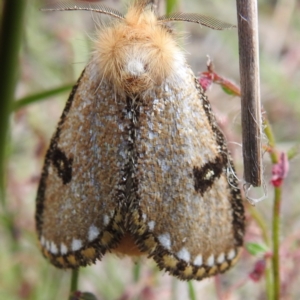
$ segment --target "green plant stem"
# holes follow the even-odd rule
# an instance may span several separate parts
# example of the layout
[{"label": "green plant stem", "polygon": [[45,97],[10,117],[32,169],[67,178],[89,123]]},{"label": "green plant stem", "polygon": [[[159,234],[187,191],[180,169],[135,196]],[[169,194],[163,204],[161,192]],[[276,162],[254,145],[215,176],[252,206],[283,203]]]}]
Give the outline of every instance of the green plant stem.
[{"label": "green plant stem", "polygon": [[278,163],[278,158],[277,154],[275,150],[275,140],[273,132],[269,122],[267,119],[264,119],[263,126],[264,124],[264,132],[267,137],[269,145],[272,150],[273,151],[269,152],[272,163],[274,164]]},{"label": "green plant stem", "polygon": [[272,273],[272,269],[270,265],[270,261],[268,259],[267,264],[267,266],[265,272],[266,287],[267,299],[272,300],[273,300],[273,282]]},{"label": "green plant stem", "polygon": [[13,103],[12,107],[12,111],[16,111],[21,108],[30,104],[40,101],[45,100],[50,97],[58,95],[62,93],[70,91],[74,84],[67,84],[69,85],[64,85],[56,88],[47,90],[42,92],[27,96],[18,100]]},{"label": "green plant stem", "polygon": [[[271,247],[271,242],[268,233],[267,226],[263,218],[256,208],[251,205],[248,205],[248,211],[249,209],[251,215],[257,224],[260,228],[262,232],[263,239],[265,243],[268,247]],[[273,298],[273,290],[272,271],[269,264],[265,271],[266,286],[267,298],[267,299],[272,300]]]},{"label": "green plant stem", "polygon": [[74,292],[78,290],[78,286],[79,272],[79,268],[77,269],[72,270],[71,280],[70,291],[70,295],[73,291]]},{"label": "green plant stem", "polygon": [[272,228],[273,232],[273,255],[272,259],[273,265],[273,273],[274,295],[274,300],[279,300],[280,298],[280,263],[279,250],[280,244],[279,240],[280,222],[280,217],[281,197],[282,191],[281,187],[275,187],[274,207],[273,208],[273,224]]},{"label": "green plant stem", "polygon": [[188,281],[188,287],[189,299],[192,300],[196,300],[196,296],[195,291],[193,286],[192,281]]},{"label": "green plant stem", "polygon": [[137,283],[138,282],[140,278],[141,268],[141,261],[140,259],[134,264],[133,273],[133,278],[135,283]]},{"label": "green plant stem", "polygon": [[168,15],[175,11],[176,7],[177,9],[178,2],[177,4],[178,0],[167,0],[166,3],[166,14]]},{"label": "green plant stem", "polygon": [[[280,214],[282,187],[274,187],[274,203],[273,210],[272,231],[273,251],[272,262],[273,284],[273,295],[272,299],[276,300],[280,300],[280,258],[279,253],[280,243],[279,239],[280,227]],[[267,137],[269,142],[269,146],[270,146],[272,150],[269,154],[273,165],[278,163],[278,156],[276,152],[275,145],[276,145],[274,136],[270,125],[267,119],[265,119],[264,122],[265,127],[264,131]]]},{"label": "green plant stem", "polygon": [[0,77],[0,97],[1,101],[0,118],[0,193],[1,201],[3,208],[5,205],[5,173],[6,165],[5,161],[7,133],[9,125],[9,117],[14,96],[17,80],[19,61],[18,54],[19,56],[19,50],[21,45],[22,33],[24,26],[23,22],[26,4],[26,0],[4,0],[0,32],[0,64],[1,68]]}]

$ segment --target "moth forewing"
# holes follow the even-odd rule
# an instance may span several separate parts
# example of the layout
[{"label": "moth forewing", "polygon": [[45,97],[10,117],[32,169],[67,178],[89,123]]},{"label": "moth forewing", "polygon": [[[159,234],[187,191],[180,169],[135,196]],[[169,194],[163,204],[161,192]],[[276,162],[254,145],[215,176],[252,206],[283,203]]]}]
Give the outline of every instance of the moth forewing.
[{"label": "moth forewing", "polygon": [[134,3],[123,20],[100,29],[92,58],[71,94],[47,153],[37,197],[36,221],[39,238],[43,253],[54,265],[64,268],[75,268],[99,260],[107,250],[123,254],[152,256],[159,266],[181,279],[201,279],[226,270],[236,262],[243,241],[244,227],[244,212],[239,189],[234,174],[227,174],[228,167],[234,170],[223,135],[218,128],[206,97],[197,82],[174,38],[173,33],[158,20],[152,10],[145,9],[146,0]]},{"label": "moth forewing", "polygon": [[[244,226],[243,208],[237,183],[234,176],[227,176],[226,170],[231,163],[223,136],[217,127],[214,118],[211,114],[210,106],[197,83],[191,71],[186,65],[182,65],[176,79],[166,80],[163,86],[153,90],[151,94],[145,96],[140,100],[143,108],[139,110],[138,119],[139,125],[135,130],[135,139],[137,157],[133,159],[137,161],[136,172],[137,187],[134,198],[136,202],[132,201],[130,212],[135,216],[135,209],[139,214],[139,218],[131,217],[131,229],[140,247],[152,255],[159,266],[182,279],[200,279],[226,270],[234,263],[242,245]],[[238,215],[234,214],[238,210]]]},{"label": "moth forewing", "polygon": [[44,250],[44,254],[56,265],[60,267],[73,267],[86,264],[93,261],[118,242],[123,232],[118,225],[123,220],[117,200],[121,201],[123,196],[120,189],[120,182],[124,176],[125,161],[121,159],[122,155],[122,147],[126,149],[126,137],[120,130],[118,123],[121,118],[120,104],[116,102],[113,94],[103,86],[102,88],[97,90],[99,83],[97,69],[93,64],[89,64],[83,73],[74,92],[69,99],[60,121],[57,131],[53,137],[47,154],[38,194],[37,203],[43,203],[43,208],[37,211],[37,226],[39,230],[40,240]]}]

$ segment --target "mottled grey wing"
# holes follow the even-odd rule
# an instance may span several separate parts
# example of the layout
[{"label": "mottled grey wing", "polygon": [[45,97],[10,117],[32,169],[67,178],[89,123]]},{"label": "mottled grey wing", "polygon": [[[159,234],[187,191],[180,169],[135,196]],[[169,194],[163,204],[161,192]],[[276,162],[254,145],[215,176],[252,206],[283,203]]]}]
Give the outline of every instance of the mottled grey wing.
[{"label": "mottled grey wing", "polygon": [[226,270],[235,263],[243,243],[244,227],[244,210],[238,185],[232,164],[223,135],[217,127],[208,102],[201,89],[197,84],[191,71],[187,69],[182,71],[182,81],[177,85],[172,85],[175,81],[166,82],[163,89],[159,88],[152,94],[142,99],[143,107],[137,116],[139,125],[135,130],[136,158],[136,175],[135,200],[131,205],[131,230],[141,250],[146,251],[158,263],[159,267],[182,279],[201,279]]},{"label": "mottled grey wing", "polygon": [[36,223],[39,239],[43,253],[56,266],[66,268],[72,268],[91,263],[102,256],[106,250],[115,246],[123,235],[123,229],[119,225],[123,223],[120,205],[124,196],[122,192],[122,171],[125,167],[123,148],[126,148],[127,141],[122,134],[122,126],[126,125],[124,120],[123,125],[118,126],[122,111],[111,90],[104,85],[99,86],[101,81],[97,73],[97,66],[89,64],[72,91],[62,115],[46,156],[45,162],[36,200]]}]

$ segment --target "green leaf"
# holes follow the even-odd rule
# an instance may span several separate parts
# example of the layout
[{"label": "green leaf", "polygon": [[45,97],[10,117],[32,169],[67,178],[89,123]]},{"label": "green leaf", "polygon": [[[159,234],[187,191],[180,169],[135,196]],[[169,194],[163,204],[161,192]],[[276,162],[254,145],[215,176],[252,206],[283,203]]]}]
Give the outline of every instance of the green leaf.
[{"label": "green leaf", "polygon": [[45,100],[50,97],[58,95],[58,94],[70,91],[73,86],[73,84],[69,84],[67,85],[61,86],[53,89],[47,90],[42,92],[27,96],[18,100],[14,102],[13,103],[12,107],[12,111],[16,111],[21,108],[32,103]]},{"label": "green leaf", "polygon": [[261,254],[261,253],[265,253],[270,250],[269,249],[265,244],[259,243],[247,243],[245,247],[250,254],[255,256]]},{"label": "green leaf", "polygon": [[0,37],[0,64],[1,68],[0,77],[0,99],[1,103],[0,116],[0,202],[4,208],[6,204],[5,202],[6,158],[6,145],[9,127],[9,114],[13,101],[18,77],[20,64],[19,55],[24,27],[25,27],[24,18],[26,6],[26,0],[7,0],[5,1],[1,1],[0,8],[1,6]]},{"label": "green leaf", "polygon": [[226,94],[232,95],[236,95],[236,93],[229,88],[225,86],[221,85],[223,86],[221,86],[223,90]]}]

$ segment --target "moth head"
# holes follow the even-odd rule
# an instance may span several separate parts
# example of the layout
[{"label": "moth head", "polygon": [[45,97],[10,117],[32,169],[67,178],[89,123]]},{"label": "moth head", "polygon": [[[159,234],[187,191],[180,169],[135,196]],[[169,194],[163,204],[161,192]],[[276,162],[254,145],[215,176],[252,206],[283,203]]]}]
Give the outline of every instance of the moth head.
[{"label": "moth head", "polygon": [[185,62],[184,56],[177,44],[175,36],[166,24],[171,21],[184,21],[198,23],[205,26],[220,30],[233,27],[231,24],[224,23],[209,17],[197,14],[191,14],[177,13],[166,16],[157,17],[150,0],[136,0],[129,8],[125,16],[114,10],[99,4],[82,4],[82,2],[75,5],[62,4],[57,7],[43,9],[46,10],[87,10],[109,15],[117,19],[108,25],[100,27],[95,40],[93,62],[97,65],[101,80],[105,80],[111,84],[116,92],[120,94],[124,94],[135,95],[151,89],[155,86],[159,86],[169,78],[180,72],[180,68]]},{"label": "moth head", "polygon": [[137,94],[150,89],[155,85],[160,85],[170,76],[175,72],[175,67],[178,62],[184,63],[184,58],[182,53],[177,46],[174,38],[157,19],[153,11],[149,9],[140,10],[140,7],[133,6],[129,10],[124,19],[110,27],[101,29],[98,35],[97,41],[95,45],[95,58],[99,66],[99,69],[102,74],[103,78],[108,79],[114,84],[118,92],[124,91],[128,94]]}]

